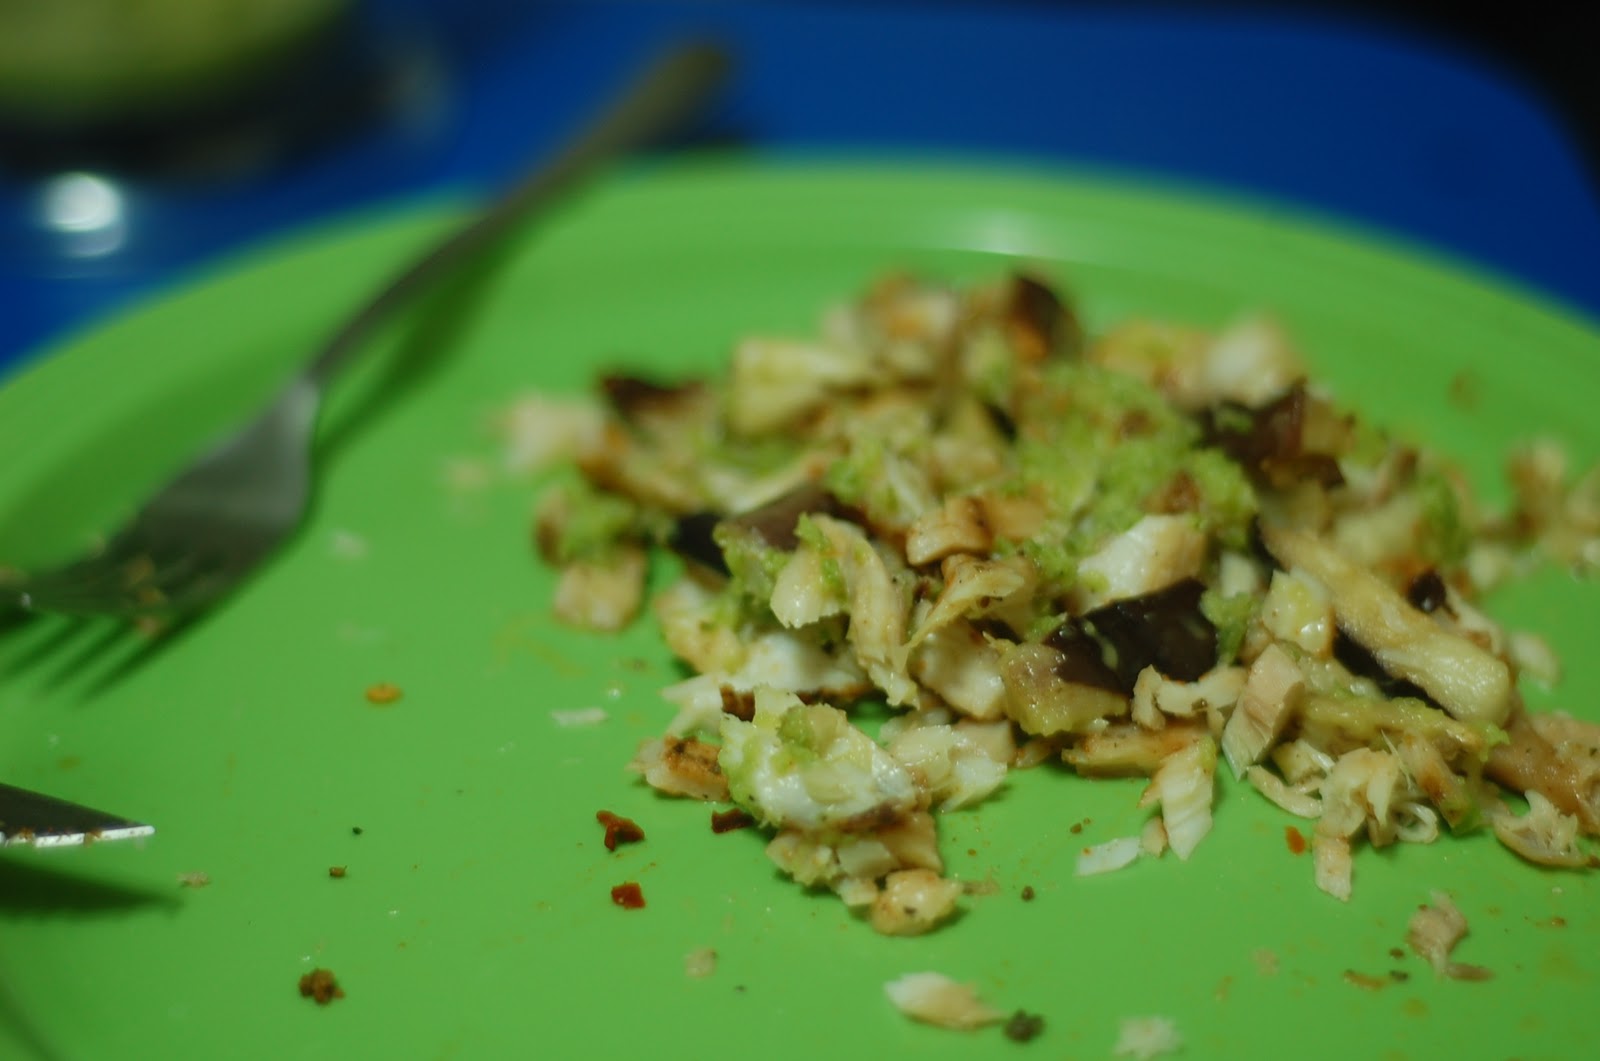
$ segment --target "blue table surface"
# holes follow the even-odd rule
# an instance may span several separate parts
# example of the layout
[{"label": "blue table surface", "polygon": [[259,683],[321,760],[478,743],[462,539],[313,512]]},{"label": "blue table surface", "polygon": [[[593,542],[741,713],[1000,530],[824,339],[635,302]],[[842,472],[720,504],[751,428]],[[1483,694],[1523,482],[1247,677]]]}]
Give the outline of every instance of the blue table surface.
[{"label": "blue table surface", "polygon": [[37,206],[45,185],[0,176],[0,373],[138,298],[199,276],[227,254],[356,207],[447,190],[491,188],[521,162],[570,130],[629,70],[665,42],[698,33],[719,36],[740,55],[739,74],[701,133],[733,141],[756,157],[794,152],[973,157],[1093,168],[1260,198],[1444,252],[1588,317],[1600,320],[1600,207],[1572,142],[1533,93],[1479,59],[1385,27],[1304,17],[966,3],[529,3],[508,0],[368,0],[362,15],[369,39],[407,62],[383,118],[288,166],[209,185],[124,182],[115,239],[94,244],[44,225]]}]

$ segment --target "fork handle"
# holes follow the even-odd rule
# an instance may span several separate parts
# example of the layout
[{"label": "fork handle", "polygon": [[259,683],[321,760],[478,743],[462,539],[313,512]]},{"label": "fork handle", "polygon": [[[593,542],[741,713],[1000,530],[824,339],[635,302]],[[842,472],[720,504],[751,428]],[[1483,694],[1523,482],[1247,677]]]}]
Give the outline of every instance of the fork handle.
[{"label": "fork handle", "polygon": [[551,160],[528,171],[472,221],[446,236],[389,282],[373,299],[342,325],[301,374],[319,391],[349,360],[368,334],[397,308],[488,245],[532,211],[554,199],[607,162],[665,132],[703,103],[725,78],[731,65],[725,52],[711,43],[694,43],[676,47],[652,63]]}]

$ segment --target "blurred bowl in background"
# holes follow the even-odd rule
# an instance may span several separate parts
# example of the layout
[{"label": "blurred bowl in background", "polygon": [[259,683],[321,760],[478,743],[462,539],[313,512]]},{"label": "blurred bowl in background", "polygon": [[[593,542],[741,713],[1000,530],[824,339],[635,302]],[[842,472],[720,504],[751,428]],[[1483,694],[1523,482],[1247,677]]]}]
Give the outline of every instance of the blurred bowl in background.
[{"label": "blurred bowl in background", "polygon": [[341,63],[355,0],[0,0],[0,158],[12,169],[48,169],[88,162],[129,168],[170,163],[169,144],[205,138],[200,133],[285,107],[285,100],[302,98],[308,86],[331,78]]}]

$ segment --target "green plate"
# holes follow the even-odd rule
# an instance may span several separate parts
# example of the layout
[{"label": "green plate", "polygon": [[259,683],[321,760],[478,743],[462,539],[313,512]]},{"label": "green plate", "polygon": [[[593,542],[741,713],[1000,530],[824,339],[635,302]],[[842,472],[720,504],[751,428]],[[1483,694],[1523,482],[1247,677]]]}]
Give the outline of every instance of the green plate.
[{"label": "green plate", "polygon": [[[1170,856],[1100,878],[1074,878],[1077,850],[1138,828],[1138,782],[1089,782],[1049,767],[1015,776],[1000,799],[948,817],[941,844],[953,875],[994,886],[957,921],[922,939],[880,939],[830,896],[807,894],[776,876],[755,830],[713,835],[706,806],[657,798],[622,767],[671,714],[656,692],[677,674],[650,623],[612,639],[567,631],[548,616],[550,581],[528,544],[532,485],[500,475],[489,423],[510,400],[532,388],[578,390],[604,365],[678,374],[717,365],[741,333],[810,329],[822,305],[894,267],[980,279],[1029,259],[1075,288],[1093,325],[1144,312],[1217,325],[1252,308],[1276,312],[1345,399],[1457,454],[1486,483],[1513,440],[1552,432],[1588,460],[1600,455],[1600,340],[1593,328],[1527,295],[1390,243],[1241,203],[1064,174],[927,166],[709,161],[636,172],[595,189],[552,217],[499,264],[392,329],[328,414],[322,504],[305,532],[261,578],[162,652],[115,633],[42,619],[0,633],[0,778],[155,822],[154,839],[79,851],[0,851],[0,1054],[9,1057],[764,1057],[1110,1057],[1124,1017],[1168,1016],[1193,1057],[1569,1057],[1590,1054],[1600,948],[1600,888],[1593,877],[1525,866],[1483,834],[1357,855],[1354,900],[1344,905],[1314,889],[1310,858],[1290,853],[1285,816],[1239,784],[1223,784],[1213,832],[1187,864]],[[170,463],[253,399],[394,265],[452,216],[435,206],[358,219],[278,245],[69,344],[0,390],[0,559],[22,565],[70,550]],[[1600,718],[1600,668],[1586,650],[1596,591],[1554,571],[1494,602],[1510,625],[1541,630],[1572,665],[1564,685],[1529,698]],[[912,1024],[885,1001],[884,982],[923,969],[974,983],[992,1005],[1044,1015],[1044,1036],[1021,1048],[995,1029],[963,1034]],[[1451,891],[1473,927],[1456,956],[1494,970],[1488,983],[1441,981],[1403,946],[1408,917],[1437,888]],[[297,996],[297,978],[316,965],[334,970],[348,996],[323,1009]],[[647,841],[608,854],[594,816],[605,808],[639,821]],[[558,726],[551,712],[604,707],[608,720],[586,729]],[[620,910],[608,893],[624,880],[641,884],[647,908]],[[719,956],[710,977],[686,976],[685,956],[706,947]],[[375,708],[363,694],[376,681],[401,686],[401,701]],[[210,886],[179,887],[179,874],[199,871]]]}]

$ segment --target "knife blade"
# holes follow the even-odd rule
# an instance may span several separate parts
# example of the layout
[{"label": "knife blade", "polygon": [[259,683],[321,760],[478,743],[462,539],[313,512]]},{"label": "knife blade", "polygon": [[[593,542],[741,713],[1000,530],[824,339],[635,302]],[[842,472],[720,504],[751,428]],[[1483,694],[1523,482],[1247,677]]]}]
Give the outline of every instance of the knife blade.
[{"label": "knife blade", "polygon": [[62,847],[83,845],[94,842],[137,838],[152,835],[155,830],[151,825],[86,807],[22,788],[0,783],[0,847],[27,845],[38,847]]}]

